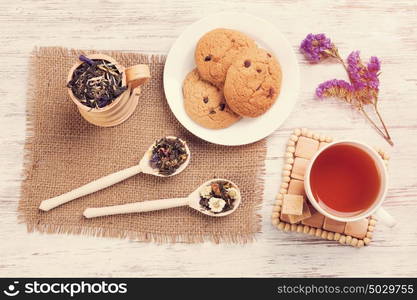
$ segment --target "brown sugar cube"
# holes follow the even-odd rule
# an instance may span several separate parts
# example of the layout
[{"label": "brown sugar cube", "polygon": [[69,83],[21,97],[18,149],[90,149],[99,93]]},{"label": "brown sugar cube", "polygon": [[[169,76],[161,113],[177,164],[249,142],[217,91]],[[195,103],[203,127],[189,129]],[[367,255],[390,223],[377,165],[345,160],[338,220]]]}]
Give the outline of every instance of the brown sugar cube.
[{"label": "brown sugar cube", "polygon": [[324,142],[320,142],[319,145],[318,150],[322,149],[323,147],[329,144],[330,143]]},{"label": "brown sugar cube", "polygon": [[347,222],[342,222],[338,221],[325,217],[323,228],[324,229],[328,231],[340,233],[343,233],[345,229],[346,223]]},{"label": "brown sugar cube", "polygon": [[288,215],[291,224],[297,223],[301,221],[310,217],[311,217],[311,213],[308,205],[306,201],[304,199],[303,203],[303,207],[302,214],[300,215]]},{"label": "brown sugar cube", "polygon": [[289,185],[288,190],[288,194],[301,195],[305,195],[304,184],[304,182],[300,180],[295,179],[291,179]]},{"label": "brown sugar cube", "polygon": [[362,219],[357,221],[351,222],[347,222],[345,229],[345,234],[359,239],[363,239],[366,235],[368,227],[368,219]]},{"label": "brown sugar cube", "polygon": [[299,217],[298,216],[288,215],[290,222],[288,222],[292,225],[290,226],[294,226],[300,223],[300,222],[295,219],[292,219],[291,216],[295,217]]},{"label": "brown sugar cube", "polygon": [[286,214],[282,214],[281,212],[280,216],[280,220],[287,223],[290,223],[290,220],[288,215]]},{"label": "brown sugar cube", "polygon": [[284,196],[282,208],[282,212],[283,214],[294,215],[302,215],[303,209],[304,198],[303,196],[297,195],[285,194]]},{"label": "brown sugar cube", "polygon": [[294,161],[293,168],[291,173],[291,177],[296,179],[303,180],[306,169],[309,162],[309,160],[303,158],[297,157],[296,157]]},{"label": "brown sugar cube", "polygon": [[318,228],[322,228],[325,216],[323,215],[317,211],[315,211],[309,218],[302,220],[302,224],[305,225],[309,225],[307,226]]},{"label": "brown sugar cube", "polygon": [[314,154],[318,149],[320,143],[316,140],[301,136],[298,140],[296,147],[295,156],[305,158],[307,159],[311,159]]}]

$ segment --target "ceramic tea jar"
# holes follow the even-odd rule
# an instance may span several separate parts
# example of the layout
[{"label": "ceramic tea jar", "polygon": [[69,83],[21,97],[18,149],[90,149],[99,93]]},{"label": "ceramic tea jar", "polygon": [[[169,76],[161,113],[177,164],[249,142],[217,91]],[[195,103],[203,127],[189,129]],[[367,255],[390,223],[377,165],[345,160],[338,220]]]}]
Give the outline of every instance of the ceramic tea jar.
[{"label": "ceramic tea jar", "polygon": [[[147,82],[150,78],[150,73],[149,66],[142,64],[136,65],[126,68],[121,65],[111,57],[103,54],[92,54],[87,56],[90,60],[101,59],[107,61],[113,64],[122,75],[122,85],[127,86],[127,90],[115,99],[109,104],[101,108],[92,108],[85,105],[75,96],[71,88],[68,88],[68,92],[71,99],[74,102],[83,118],[95,125],[103,127],[109,127],[119,125],[128,119],[133,113],[138,103],[140,90],[140,86]],[[71,81],[74,71],[84,62],[80,61],[73,65],[68,74],[67,82]]]}]

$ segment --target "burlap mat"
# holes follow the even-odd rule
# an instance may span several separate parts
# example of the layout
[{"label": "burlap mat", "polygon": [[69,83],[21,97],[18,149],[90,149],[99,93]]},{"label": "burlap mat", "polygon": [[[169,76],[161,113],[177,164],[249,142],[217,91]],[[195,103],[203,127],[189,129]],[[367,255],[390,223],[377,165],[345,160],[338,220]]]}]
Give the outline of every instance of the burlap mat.
[{"label": "burlap mat", "polygon": [[[162,79],[165,57],[104,51],[125,66],[141,63],[150,63],[152,79],[143,89],[137,110],[127,122],[112,128],[101,128],[90,124],[83,119],[69,98],[65,86],[68,71],[80,53],[93,53],[93,51],[82,51],[59,48],[41,48],[34,51],[31,60],[31,71],[29,77],[28,124],[28,137],[26,141],[25,176],[18,210],[21,220],[27,224],[28,231],[36,230],[47,233],[88,234],[98,236],[128,238],[142,241],[171,242],[181,241],[194,243],[209,240],[216,242],[247,242],[253,240],[254,234],[260,231],[260,217],[256,210],[261,204],[263,192],[263,173],[266,150],[265,140],[249,145],[237,147],[226,147],[207,143],[189,133],[180,125],[171,112],[164,96]],[[165,135],[174,135],[187,140],[192,154],[191,165],[182,173],[169,179],[141,174],[109,188],[73,201],[48,212],[42,212],[37,209],[41,201],[68,191],[103,176],[136,164],[153,141]],[[82,215],[84,208],[121,204],[139,201],[186,196],[202,183],[216,177],[228,178],[238,184],[242,190],[243,202],[236,212],[224,218],[212,218],[186,207],[139,214],[132,214],[86,219]]]}]

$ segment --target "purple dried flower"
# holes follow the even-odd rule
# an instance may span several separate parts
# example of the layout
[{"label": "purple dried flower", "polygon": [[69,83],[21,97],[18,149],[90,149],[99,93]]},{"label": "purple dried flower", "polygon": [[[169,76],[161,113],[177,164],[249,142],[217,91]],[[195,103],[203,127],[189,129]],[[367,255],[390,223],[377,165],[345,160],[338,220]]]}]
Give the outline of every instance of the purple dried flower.
[{"label": "purple dried flower", "polygon": [[110,103],[110,98],[106,97],[101,97],[97,102],[97,106],[100,108],[102,108],[106,106],[106,105]]},{"label": "purple dried flower", "polygon": [[378,73],[380,70],[380,62],[378,58],[374,56],[372,56],[367,66],[369,71],[371,72]]},{"label": "purple dried flower", "polygon": [[300,51],[303,52],[307,60],[311,62],[316,63],[325,58],[331,56],[336,57],[337,53],[337,50],[331,40],[324,35],[326,34],[311,34],[310,32],[302,42],[300,46]]},{"label": "purple dried flower", "polygon": [[156,153],[154,154],[153,154],[150,161],[153,162],[157,162],[159,157],[157,153]]},{"label": "purple dried flower", "polygon": [[80,55],[79,58],[79,60],[86,63],[90,65],[93,65],[94,63],[94,61],[87,57],[83,55]]},{"label": "purple dried flower", "polygon": [[347,69],[349,77],[357,95],[358,100],[365,104],[373,102],[376,98],[378,94],[379,88],[379,79],[378,77],[380,69],[380,62],[378,58],[374,56],[370,58],[369,63],[365,66],[360,59],[360,55],[359,51],[353,51],[348,57],[348,64]]},{"label": "purple dried flower", "polygon": [[318,86],[316,90],[316,94],[319,98],[330,97],[336,97],[341,98],[347,101],[347,102],[351,102],[354,90],[353,86],[349,83],[347,81],[334,79],[322,83]]},{"label": "purple dried flower", "polygon": [[[324,82],[319,85],[316,90],[316,94],[319,98],[332,97],[339,98],[349,103],[358,109],[386,140],[391,146],[393,143],[387,128],[377,108],[379,87],[379,76],[381,67],[381,63],[377,57],[372,56],[366,66],[361,62],[359,50],[351,52],[347,59],[347,66],[339,54],[338,50],[324,34],[308,34],[302,42],[300,46],[300,50],[310,62],[318,62],[322,59],[330,56],[337,59],[344,67],[348,74],[350,83],[344,80],[339,80],[335,79]],[[382,123],[383,130],[371,119],[363,106],[367,104],[372,104],[380,122]]]}]

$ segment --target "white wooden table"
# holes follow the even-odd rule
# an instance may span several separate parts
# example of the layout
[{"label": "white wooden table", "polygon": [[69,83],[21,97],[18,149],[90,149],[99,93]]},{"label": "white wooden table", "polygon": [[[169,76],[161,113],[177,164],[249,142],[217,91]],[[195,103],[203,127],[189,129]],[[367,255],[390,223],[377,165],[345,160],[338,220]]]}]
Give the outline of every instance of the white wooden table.
[{"label": "white wooden table", "polygon": [[[47,1],[16,0],[0,2],[0,248],[0,276],[246,276],[415,276],[417,272],[417,109],[416,89],[417,83],[417,5],[414,0],[394,1],[371,0],[363,1],[288,1],[266,0],[202,1],[198,0],[148,1],[127,0],[123,1]],[[268,140],[268,151],[266,185],[262,210],[263,220],[262,233],[257,235],[257,242],[248,245],[180,244],[155,245],[124,240],[76,236],[28,234],[24,225],[18,223],[16,211],[19,197],[25,136],[25,114],[29,55],[34,46],[61,46],[78,48],[113,49],[149,53],[166,54],[176,37],[191,23],[207,15],[226,10],[252,13],[274,23],[289,39],[301,62],[302,85],[298,103],[288,120]],[[284,147],[288,136],[294,127],[306,127],[335,137],[356,138],[389,150],[392,157],[390,167],[390,189],[385,206],[398,220],[397,228],[391,230],[378,224],[372,245],[360,250],[297,234],[286,234],[275,229],[271,223],[271,211],[280,178]],[[394,148],[389,147],[360,115],[337,100],[316,101],[313,95],[316,85],[324,80],[346,76],[339,64],[328,63],[312,66],[305,63],[298,51],[298,44],[308,32],[325,32],[333,39],[345,57],[351,50],[360,49],[364,58],[375,55],[382,59],[381,94],[380,109],[391,131],[395,144]]]}]

